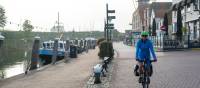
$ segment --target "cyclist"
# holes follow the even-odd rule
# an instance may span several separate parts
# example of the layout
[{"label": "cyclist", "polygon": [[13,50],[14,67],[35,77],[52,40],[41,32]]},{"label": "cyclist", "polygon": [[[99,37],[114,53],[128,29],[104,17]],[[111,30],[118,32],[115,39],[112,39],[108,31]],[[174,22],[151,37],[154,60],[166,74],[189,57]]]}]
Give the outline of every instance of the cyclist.
[{"label": "cyclist", "polygon": [[[150,66],[150,70],[151,76],[153,71],[151,63],[152,61],[155,62],[157,61],[157,58],[154,51],[152,42],[150,42],[152,41],[148,39],[148,32],[144,31],[142,32],[141,33],[141,37],[142,37],[141,39],[137,41],[136,48],[136,61],[139,63],[135,66],[134,71],[136,75],[137,73],[137,76],[143,72],[142,65],[143,67],[142,62],[145,60]],[[151,60],[151,58],[150,51],[153,57],[153,60]],[[140,76],[139,81],[141,84],[141,79],[142,79]],[[139,68],[139,72],[138,74],[138,70]]]}]

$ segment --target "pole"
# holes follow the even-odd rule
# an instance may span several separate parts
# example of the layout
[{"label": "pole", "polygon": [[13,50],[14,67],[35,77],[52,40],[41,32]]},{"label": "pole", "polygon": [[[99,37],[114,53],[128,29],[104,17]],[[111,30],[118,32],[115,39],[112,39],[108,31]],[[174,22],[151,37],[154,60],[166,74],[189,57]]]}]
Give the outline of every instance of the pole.
[{"label": "pole", "polygon": [[104,18],[104,37],[106,40],[106,20]]},{"label": "pole", "polygon": [[39,53],[40,41],[40,37],[36,36],[38,37],[35,37],[34,43],[32,49],[31,63],[30,70],[37,69],[37,67],[39,59]]},{"label": "pole", "polygon": [[59,11],[58,14],[58,34],[60,32],[59,27]]},{"label": "pole", "polygon": [[106,29],[106,39],[108,42],[108,4],[106,4],[106,19],[107,17],[106,22],[107,20],[106,24],[107,22]]},{"label": "pole", "polygon": [[58,40],[60,39],[56,38],[55,38],[54,42],[53,51],[52,62],[50,62],[54,65],[56,62],[57,57],[58,53]]}]

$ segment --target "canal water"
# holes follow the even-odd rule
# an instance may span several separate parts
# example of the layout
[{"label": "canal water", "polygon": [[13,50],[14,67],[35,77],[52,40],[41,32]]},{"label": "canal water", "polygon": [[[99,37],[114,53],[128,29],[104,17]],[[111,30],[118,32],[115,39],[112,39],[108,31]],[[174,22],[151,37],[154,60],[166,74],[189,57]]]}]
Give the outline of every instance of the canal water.
[{"label": "canal water", "polygon": [[[27,68],[30,64],[26,62],[28,61],[25,60],[21,62],[16,62],[16,63],[10,66],[6,66],[3,68],[1,68],[0,73],[0,79],[4,79],[12,77],[18,75],[25,73],[25,72],[27,69]],[[41,62],[39,62],[37,66],[39,68],[43,65],[39,64]]]},{"label": "canal water", "polygon": [[21,74],[25,72],[26,68],[25,62],[18,62],[14,65],[10,66],[6,68],[5,67],[3,71],[2,69],[0,75],[1,73],[1,79],[5,79],[8,78]]},{"label": "canal water", "polygon": [[2,41],[0,41],[1,42],[0,47],[0,79],[4,79],[8,78],[24,73],[27,67],[28,62],[30,62],[31,54],[32,50],[33,40],[32,36],[26,33],[5,33],[7,32],[1,34],[6,38]]}]

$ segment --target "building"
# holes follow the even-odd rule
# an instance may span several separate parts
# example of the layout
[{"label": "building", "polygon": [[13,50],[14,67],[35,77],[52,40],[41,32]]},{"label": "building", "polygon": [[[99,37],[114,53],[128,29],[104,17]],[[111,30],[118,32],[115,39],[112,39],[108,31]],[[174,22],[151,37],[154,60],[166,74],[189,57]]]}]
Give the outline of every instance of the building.
[{"label": "building", "polygon": [[145,18],[144,20],[145,16],[144,18],[144,13],[145,11],[144,10],[149,6],[149,2],[148,4],[149,0],[140,0],[138,3],[138,8],[133,12],[132,19],[132,30],[136,32],[138,32],[144,30],[145,30],[146,24],[144,22]]},{"label": "building", "polygon": [[173,16],[172,14],[173,30],[174,35],[177,31],[177,14],[178,8],[180,8],[182,17],[182,24],[184,28],[187,28],[185,29],[187,30],[183,31],[183,35],[189,35],[189,39],[192,41],[199,41],[200,43],[200,20],[199,16],[200,12],[199,9],[200,11],[200,0],[173,0],[172,12]]},{"label": "building", "polygon": [[171,2],[150,2],[146,0],[146,2],[138,2],[138,7],[134,13],[133,12],[132,25],[133,31],[144,31],[142,30],[150,31],[149,29],[153,28],[152,27],[153,21],[155,18],[156,22],[156,29],[159,33],[160,29],[160,28],[163,24],[164,16],[164,14],[168,12],[172,4]]},{"label": "building", "polygon": [[[168,13],[168,12],[172,4],[171,2],[152,2],[150,6],[149,7],[149,17],[148,15],[149,19],[149,26],[152,27],[154,18],[156,23],[156,28],[157,32],[161,32],[160,28],[161,28],[162,25],[163,27],[164,15],[166,14],[171,15],[169,14]],[[170,17],[169,15],[168,17]],[[170,20],[169,21],[170,23]]]}]

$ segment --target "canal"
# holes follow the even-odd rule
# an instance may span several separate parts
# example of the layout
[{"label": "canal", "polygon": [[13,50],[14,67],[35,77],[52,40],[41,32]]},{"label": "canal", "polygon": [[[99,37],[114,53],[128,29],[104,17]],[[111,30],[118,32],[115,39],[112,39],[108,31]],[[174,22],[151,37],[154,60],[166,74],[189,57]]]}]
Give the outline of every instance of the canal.
[{"label": "canal", "polygon": [[31,52],[33,43],[33,39],[31,35],[27,33],[6,33],[6,32],[2,34],[5,38],[4,40],[1,40],[0,47],[0,78],[3,79],[12,77],[16,75],[24,73],[27,67],[27,65],[30,60],[31,56]]}]

